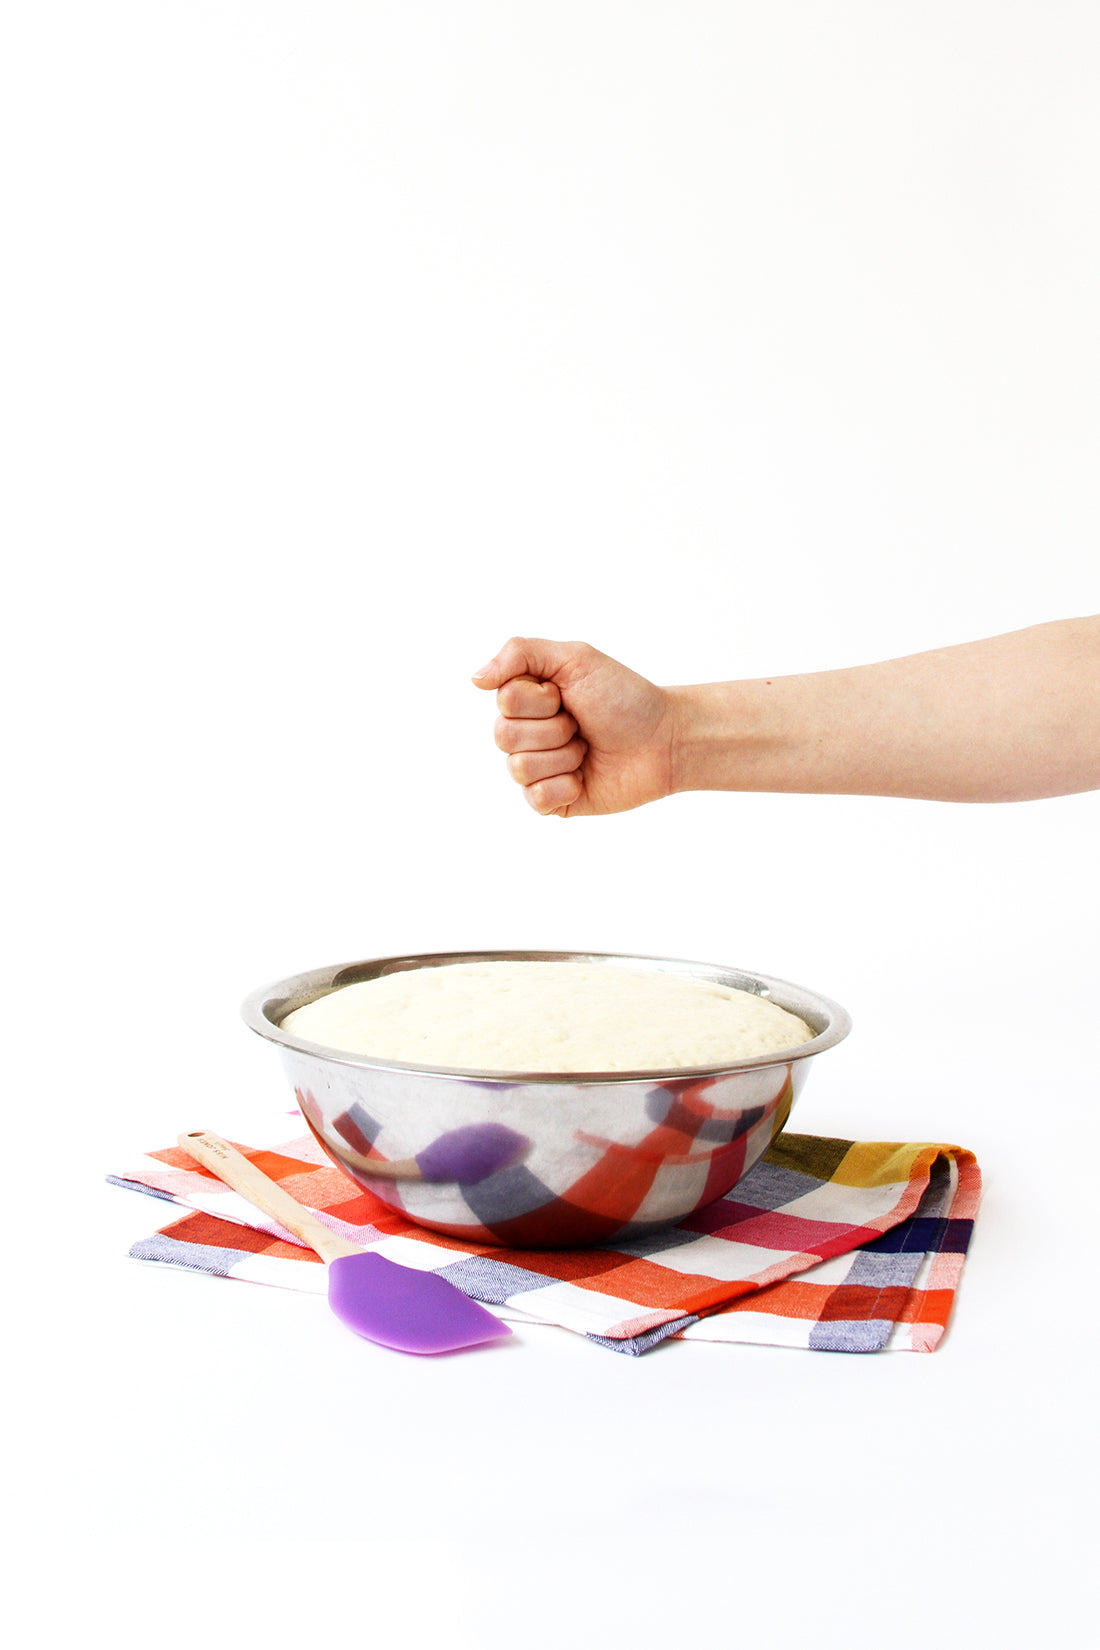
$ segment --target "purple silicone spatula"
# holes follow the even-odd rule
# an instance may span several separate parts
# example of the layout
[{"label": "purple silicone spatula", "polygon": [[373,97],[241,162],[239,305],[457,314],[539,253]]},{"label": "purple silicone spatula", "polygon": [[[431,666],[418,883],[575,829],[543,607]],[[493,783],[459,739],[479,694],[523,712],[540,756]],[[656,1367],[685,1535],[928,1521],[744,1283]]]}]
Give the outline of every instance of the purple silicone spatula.
[{"label": "purple silicone spatula", "polygon": [[485,1343],[511,1334],[510,1327],[439,1275],[406,1267],[359,1248],[333,1232],[225,1140],[207,1130],[178,1135],[179,1146],[205,1168],[318,1253],[327,1266],[329,1306],[347,1326],[365,1338],[400,1351],[423,1354],[449,1352]]}]

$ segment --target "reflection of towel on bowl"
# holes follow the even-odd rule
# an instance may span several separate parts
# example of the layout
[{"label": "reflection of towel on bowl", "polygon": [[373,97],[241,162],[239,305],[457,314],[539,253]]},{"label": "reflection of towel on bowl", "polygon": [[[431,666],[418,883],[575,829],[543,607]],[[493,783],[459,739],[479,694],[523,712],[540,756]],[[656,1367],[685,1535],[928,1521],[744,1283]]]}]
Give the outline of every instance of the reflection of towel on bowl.
[{"label": "reflection of towel on bowl", "polygon": [[[730,1194],[704,1207],[680,1224],[636,1241],[584,1249],[524,1251],[466,1245],[417,1227],[335,1169],[310,1135],[269,1149],[241,1148],[339,1233],[398,1262],[434,1270],[511,1320],[558,1324],[621,1352],[641,1353],[669,1337],[758,1343],[834,1351],[933,1350],[941,1339],[951,1310],[980,1194],[980,1174],[973,1154],[953,1146],[850,1141],[784,1133]],[[184,1266],[224,1276],[325,1293],[325,1275],[319,1259],[174,1147],[152,1153],[127,1175],[110,1179],[184,1205],[193,1211],[130,1250],[136,1259]]]}]

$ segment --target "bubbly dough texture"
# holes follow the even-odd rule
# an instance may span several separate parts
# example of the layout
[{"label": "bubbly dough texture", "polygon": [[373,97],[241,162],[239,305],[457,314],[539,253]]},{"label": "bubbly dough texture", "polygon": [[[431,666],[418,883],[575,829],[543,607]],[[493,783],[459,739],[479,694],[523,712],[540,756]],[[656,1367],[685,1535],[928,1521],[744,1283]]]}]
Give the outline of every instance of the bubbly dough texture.
[{"label": "bubbly dough texture", "polygon": [[280,1023],[292,1035],[337,1050],[394,1062],[470,1070],[534,1073],[637,1071],[665,1072],[682,1067],[718,1066],[791,1048],[815,1036],[799,1017],[751,993],[692,977],[607,964],[496,961],[447,965],[405,971],[342,987],[291,1013]]}]

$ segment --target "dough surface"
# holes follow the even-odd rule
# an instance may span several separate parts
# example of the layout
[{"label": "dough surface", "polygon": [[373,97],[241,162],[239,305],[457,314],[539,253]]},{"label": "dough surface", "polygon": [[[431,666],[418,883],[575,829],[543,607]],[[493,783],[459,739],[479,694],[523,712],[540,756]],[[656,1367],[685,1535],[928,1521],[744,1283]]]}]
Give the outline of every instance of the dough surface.
[{"label": "dough surface", "polygon": [[481,1071],[546,1072],[668,1071],[682,1067],[722,1065],[794,1047],[816,1035],[799,1017],[754,994],[686,975],[583,962],[516,962],[504,960],[419,968],[345,986],[292,1012],[280,1024],[291,1034],[332,1049],[402,1063]]}]

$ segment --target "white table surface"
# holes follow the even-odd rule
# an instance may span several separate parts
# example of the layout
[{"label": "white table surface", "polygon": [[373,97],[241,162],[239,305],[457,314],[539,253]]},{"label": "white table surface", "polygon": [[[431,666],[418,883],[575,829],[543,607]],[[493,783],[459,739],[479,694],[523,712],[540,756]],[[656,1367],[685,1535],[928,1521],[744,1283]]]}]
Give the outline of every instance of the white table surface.
[{"label": "white table surface", "polygon": [[[99,1628],[117,1646],[321,1642],[472,1646],[723,1641],[768,1646],[1085,1645],[1095,1541],[1098,794],[999,807],[813,797],[691,796],[601,821],[541,821],[524,807],[491,743],[492,707],[467,678],[511,632],[583,637],[662,683],[799,672],[894,656],[1097,609],[1096,383],[1100,381],[1096,12],[1088,6],[628,5],[610,1],[159,5],[57,1],[6,19],[0,109],[11,128],[8,393],[5,642],[10,897],[5,942],[10,1435],[4,1499],[19,1525],[15,1591],[61,1641]],[[130,1262],[126,1251],[173,1211],[103,1180],[188,1127],[266,1136],[289,1098],[273,1056],[237,1019],[246,991],[303,967],[397,952],[513,946],[638,952],[722,961],[805,982],[851,1009],[853,1036],[816,1065],[793,1119],[807,1133],[959,1142],[977,1152],[987,1186],[951,1329],[935,1355],[853,1356],[675,1343],[630,1360],[545,1327],[445,1361],[404,1358],[352,1338],[316,1299]]]},{"label": "white table surface", "polygon": [[[853,1356],[675,1342],[635,1360],[603,1351],[562,1330],[520,1326],[509,1343],[442,1359],[404,1357],[351,1337],[322,1300],[128,1261],[127,1246],[174,1217],[170,1206],[118,1188],[69,1184],[82,1218],[79,1249],[47,1239],[45,1258],[61,1276],[65,1310],[40,1273],[31,1307],[37,1353],[16,1448],[23,1517],[92,1565],[83,1582],[107,1602],[122,1583],[149,1597],[168,1584],[168,1555],[208,1552],[218,1610],[239,1606],[250,1574],[273,1626],[288,1590],[312,1619],[348,1624],[349,1599],[312,1596],[301,1569],[341,1542],[328,1563],[414,1579],[426,1567],[447,1581],[438,1597],[415,1589],[422,1641],[486,1644],[557,1642],[566,1621],[584,1621],[587,1634],[645,1632],[681,1613],[710,1632],[733,1620],[765,1644],[786,1645],[805,1632],[822,1644],[925,1643],[935,1618],[948,1644],[995,1631],[1000,1643],[1021,1643],[1040,1619],[1068,1643],[1079,1630],[1092,1551],[1088,1457],[1095,1444],[1095,1320],[1087,1294],[1092,1174],[1083,1146],[1094,1120],[1074,1115],[1075,1061],[1063,1055],[1042,1092],[992,1059],[979,1105],[960,1100],[956,1136],[977,1148],[988,1184],[949,1335],[936,1354]],[[822,1061],[798,1107],[800,1128],[853,1133],[876,1106],[897,1122],[899,1105],[875,1095],[853,1034],[845,1076],[830,1084]],[[142,1148],[168,1142],[174,1126],[213,1123],[247,1140],[247,1117],[205,1095],[170,1121],[152,1098]],[[255,1095],[277,1109],[286,1099],[259,1043],[247,1053],[267,1074]],[[935,1068],[965,1069],[966,1053],[939,1039]],[[913,1136],[926,1119],[912,1104]]]}]

